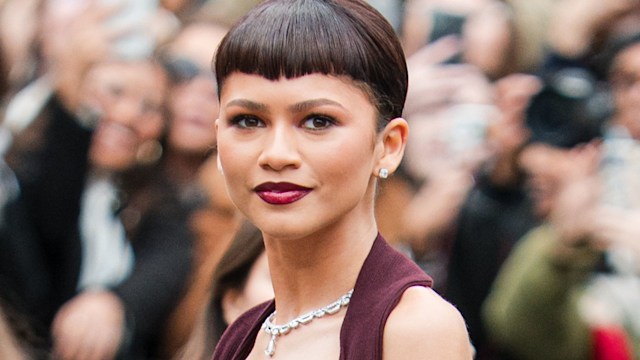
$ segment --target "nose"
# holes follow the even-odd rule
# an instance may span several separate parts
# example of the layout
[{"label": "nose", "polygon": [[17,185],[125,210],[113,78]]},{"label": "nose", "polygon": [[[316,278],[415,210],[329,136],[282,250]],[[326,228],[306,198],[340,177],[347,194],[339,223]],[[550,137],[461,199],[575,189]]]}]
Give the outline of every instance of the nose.
[{"label": "nose", "polygon": [[300,155],[297,149],[297,141],[295,136],[294,129],[289,128],[287,124],[279,124],[270,128],[270,131],[266,134],[261,153],[258,160],[258,164],[263,168],[279,171],[289,168],[298,168],[301,163]]},{"label": "nose", "polygon": [[111,104],[106,110],[106,114],[110,121],[116,122],[126,126],[129,126],[142,116],[140,109],[142,107],[137,100],[133,98],[123,96],[116,101]]}]

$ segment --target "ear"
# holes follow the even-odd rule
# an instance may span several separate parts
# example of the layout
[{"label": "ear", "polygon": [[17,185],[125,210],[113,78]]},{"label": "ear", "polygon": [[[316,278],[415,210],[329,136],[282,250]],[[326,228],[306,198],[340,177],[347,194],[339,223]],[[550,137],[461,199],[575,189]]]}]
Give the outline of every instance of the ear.
[{"label": "ear", "polygon": [[239,303],[241,300],[241,292],[233,288],[226,291],[223,295],[221,301],[221,305],[223,318],[226,323],[230,324],[238,318],[242,314],[241,307]]},{"label": "ear", "polygon": [[406,145],[409,129],[407,121],[402,118],[396,118],[389,121],[389,122],[378,136],[378,140],[376,145],[378,157],[378,161],[374,170],[374,176],[378,176],[380,169],[387,169],[390,175],[397,169],[401,162],[403,157]]}]

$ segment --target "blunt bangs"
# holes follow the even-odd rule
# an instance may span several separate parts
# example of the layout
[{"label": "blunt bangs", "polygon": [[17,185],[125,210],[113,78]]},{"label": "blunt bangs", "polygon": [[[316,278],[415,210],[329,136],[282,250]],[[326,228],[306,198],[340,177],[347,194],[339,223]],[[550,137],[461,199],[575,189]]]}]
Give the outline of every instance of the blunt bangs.
[{"label": "blunt bangs", "polygon": [[276,80],[282,77],[289,79],[315,73],[337,76],[346,76],[368,88],[370,95],[382,118],[386,120],[401,116],[407,91],[408,76],[402,48],[391,25],[375,10],[364,2],[349,0],[275,0],[265,2],[257,6],[233,27],[221,43],[216,54],[215,69],[220,92],[226,78],[234,72],[259,75],[270,80]]}]

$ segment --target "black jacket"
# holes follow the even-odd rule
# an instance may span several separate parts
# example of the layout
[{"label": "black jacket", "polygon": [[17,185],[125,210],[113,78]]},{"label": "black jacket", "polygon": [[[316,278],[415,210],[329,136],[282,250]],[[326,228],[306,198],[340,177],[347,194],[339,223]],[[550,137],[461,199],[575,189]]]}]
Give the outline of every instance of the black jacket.
[{"label": "black jacket", "polygon": [[[81,201],[89,168],[87,155],[92,132],[82,127],[72,114],[66,111],[54,95],[30,131],[39,135],[25,141],[18,140],[6,160],[17,174],[21,190],[19,199],[7,205],[5,226],[0,232],[0,284],[8,286],[4,292],[13,300],[15,307],[28,312],[37,328],[47,329],[59,308],[75,295],[80,272],[82,249],[79,227]],[[151,197],[153,203],[142,211],[139,219],[128,233],[134,252],[135,260],[133,272],[124,282],[112,289],[122,300],[125,305],[135,358],[148,358],[163,329],[163,323],[181,296],[191,265],[193,238],[188,225],[189,209],[179,201],[176,190],[165,181],[156,181],[150,189],[161,196]],[[1,250],[12,249],[12,254]]]}]

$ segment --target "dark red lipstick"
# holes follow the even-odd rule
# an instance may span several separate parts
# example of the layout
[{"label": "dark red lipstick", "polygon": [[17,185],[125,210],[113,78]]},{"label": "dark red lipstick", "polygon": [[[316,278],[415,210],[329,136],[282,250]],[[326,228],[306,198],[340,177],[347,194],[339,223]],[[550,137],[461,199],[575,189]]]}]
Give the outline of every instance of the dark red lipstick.
[{"label": "dark red lipstick", "polygon": [[255,189],[256,192],[261,199],[266,202],[273,205],[284,205],[292,203],[299,200],[308,194],[311,190],[311,189],[291,183],[281,182],[278,183],[268,182],[259,185]]}]

